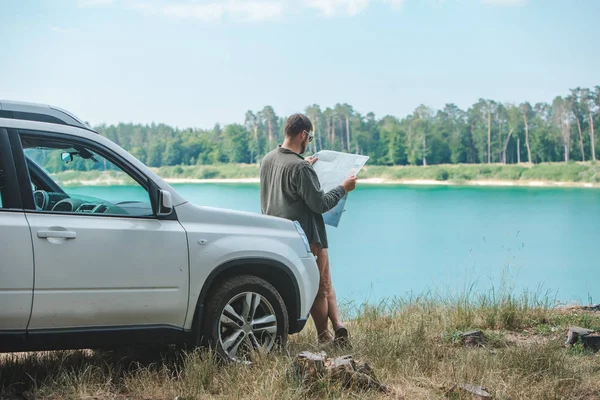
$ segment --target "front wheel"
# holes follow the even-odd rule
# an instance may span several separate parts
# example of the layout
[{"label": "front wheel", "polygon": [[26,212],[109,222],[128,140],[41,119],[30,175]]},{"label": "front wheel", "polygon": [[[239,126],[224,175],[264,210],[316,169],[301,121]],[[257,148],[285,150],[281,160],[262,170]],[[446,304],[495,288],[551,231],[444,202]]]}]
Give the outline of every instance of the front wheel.
[{"label": "front wheel", "polygon": [[219,354],[228,360],[241,360],[246,358],[252,351],[262,349],[270,352],[278,345],[286,346],[289,327],[288,314],[283,299],[275,288],[268,282],[258,277],[247,275],[243,275],[230,278],[220,284],[211,294],[206,303],[206,317],[203,322],[203,336],[211,347],[216,349]]}]

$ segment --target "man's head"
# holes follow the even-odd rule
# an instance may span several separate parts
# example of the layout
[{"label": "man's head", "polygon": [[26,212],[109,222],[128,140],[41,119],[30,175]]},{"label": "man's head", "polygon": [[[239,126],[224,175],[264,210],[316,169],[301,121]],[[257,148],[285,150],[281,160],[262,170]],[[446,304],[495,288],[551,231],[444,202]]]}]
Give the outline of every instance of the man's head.
[{"label": "man's head", "polygon": [[312,134],[313,126],[311,122],[307,116],[301,113],[297,113],[290,116],[287,121],[285,127],[285,135],[287,140],[296,145],[301,149],[300,154],[305,153],[309,143],[313,138]]}]

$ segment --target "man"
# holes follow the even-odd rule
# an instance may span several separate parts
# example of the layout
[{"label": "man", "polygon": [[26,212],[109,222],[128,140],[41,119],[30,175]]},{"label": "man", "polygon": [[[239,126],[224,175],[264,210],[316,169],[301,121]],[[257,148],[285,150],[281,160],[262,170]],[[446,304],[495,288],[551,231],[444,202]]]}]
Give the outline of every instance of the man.
[{"label": "man", "polygon": [[[320,275],[319,291],[310,312],[317,331],[319,342],[324,343],[332,341],[341,344],[348,344],[348,333],[340,318],[335,292],[331,283],[326,230],[322,214],[335,207],[345,194],[355,189],[357,177],[353,176],[348,178],[339,186],[326,193],[321,189],[319,180],[312,166],[318,159],[311,157],[302,157],[313,138],[311,134],[313,127],[308,117],[302,114],[293,114],[286,122],[284,143],[264,157],[261,163],[260,174],[261,213],[298,221],[307,235],[312,253],[316,256]],[[334,336],[328,331],[328,319],[331,320],[334,330]]]}]

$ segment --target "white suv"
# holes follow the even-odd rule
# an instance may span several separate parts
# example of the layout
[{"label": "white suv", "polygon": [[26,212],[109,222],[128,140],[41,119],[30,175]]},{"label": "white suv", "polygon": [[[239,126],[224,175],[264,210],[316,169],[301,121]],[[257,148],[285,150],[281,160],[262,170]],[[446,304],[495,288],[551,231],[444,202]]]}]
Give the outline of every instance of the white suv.
[{"label": "white suv", "polygon": [[[140,161],[66,111],[43,105],[0,101],[0,352],[106,347],[127,344],[170,344],[212,345],[225,357],[236,358],[249,349],[261,347],[271,350],[276,343],[284,344],[289,334],[303,329],[318,288],[319,274],[305,235],[299,224],[285,219],[223,209],[196,206],[188,202]],[[98,184],[120,182],[109,191]]]}]

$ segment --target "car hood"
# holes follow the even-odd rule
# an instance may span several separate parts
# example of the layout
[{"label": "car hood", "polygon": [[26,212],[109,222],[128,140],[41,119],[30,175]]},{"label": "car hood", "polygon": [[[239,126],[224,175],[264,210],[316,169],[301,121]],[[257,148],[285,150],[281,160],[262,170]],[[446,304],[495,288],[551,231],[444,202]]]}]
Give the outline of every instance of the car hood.
[{"label": "car hood", "polygon": [[193,223],[216,224],[224,225],[241,226],[272,229],[289,230],[296,231],[293,221],[287,219],[264,215],[256,213],[206,206],[201,206],[186,202],[175,207],[180,221],[185,224],[186,222]]}]

